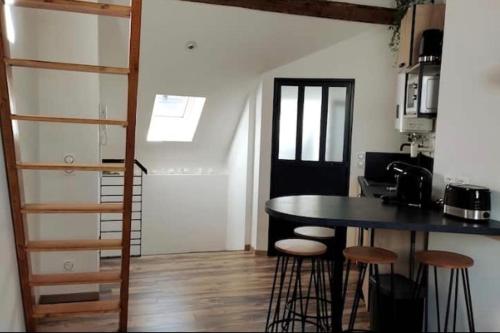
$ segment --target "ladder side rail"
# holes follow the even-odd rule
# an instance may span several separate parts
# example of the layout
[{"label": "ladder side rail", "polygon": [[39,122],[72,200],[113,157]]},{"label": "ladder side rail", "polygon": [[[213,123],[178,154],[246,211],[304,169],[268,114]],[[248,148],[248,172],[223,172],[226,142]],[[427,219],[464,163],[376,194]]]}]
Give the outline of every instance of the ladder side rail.
[{"label": "ladder side rail", "polygon": [[142,0],[132,0],[130,28],[129,61],[128,88],[127,119],[129,125],[126,131],[126,142],[125,165],[126,167],[124,185],[124,206],[123,219],[122,248],[122,279],[120,291],[120,332],[126,332],[128,328],[128,310],[129,286],[130,246],[133,190],[135,151],[135,134],[136,120],[137,98],[138,88],[141,27]]},{"label": "ladder side rail", "polygon": [[20,284],[25,324],[25,329],[30,332],[36,331],[36,323],[33,316],[33,306],[35,301],[30,284],[31,271],[30,258],[26,250],[27,239],[28,235],[27,224],[21,211],[21,208],[24,201],[24,196],[22,176],[18,171],[16,165],[19,152],[18,130],[13,128],[11,116],[13,105],[13,101],[9,92],[9,82],[12,77],[12,70],[6,66],[3,59],[10,56],[9,43],[6,37],[6,24],[5,20],[4,5],[0,3],[0,20],[1,24],[0,35],[0,59],[2,62],[0,65],[0,122],[3,146],[5,167],[7,178],[12,219]]}]

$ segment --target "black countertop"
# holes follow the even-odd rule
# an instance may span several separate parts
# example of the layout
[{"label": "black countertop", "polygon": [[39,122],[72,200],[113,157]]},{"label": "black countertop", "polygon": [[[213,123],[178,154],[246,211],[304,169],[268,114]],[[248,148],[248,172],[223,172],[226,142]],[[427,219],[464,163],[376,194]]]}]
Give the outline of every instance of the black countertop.
[{"label": "black countertop", "polygon": [[475,224],[457,218],[445,216],[441,212],[411,207],[402,207],[382,204],[381,199],[365,198],[354,198],[330,196],[295,196],[275,198],[266,202],[266,212],[273,217],[296,222],[316,225],[372,228],[377,229],[406,230],[430,232],[456,233],[500,236],[500,221],[492,220]]}]

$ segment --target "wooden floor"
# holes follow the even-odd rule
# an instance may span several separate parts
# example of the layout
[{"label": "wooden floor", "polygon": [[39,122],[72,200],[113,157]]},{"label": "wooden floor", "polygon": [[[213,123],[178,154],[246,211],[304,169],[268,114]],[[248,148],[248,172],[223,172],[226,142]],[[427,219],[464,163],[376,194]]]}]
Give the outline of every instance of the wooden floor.
[{"label": "wooden floor", "polygon": [[[263,331],[265,324],[269,295],[274,271],[275,259],[262,256],[256,256],[249,252],[220,252],[141,257],[131,261],[130,300],[129,331],[244,331],[248,332]],[[39,330],[48,332],[63,331],[117,331],[119,317],[115,314],[60,318],[48,318],[40,320]],[[359,328],[367,328],[368,315],[361,309],[357,320]],[[119,290],[118,286],[112,286],[103,291],[102,297],[106,298],[118,295]],[[119,260],[105,260],[102,269],[116,269],[119,265]],[[349,308],[352,300],[355,278],[353,274],[350,283],[347,304]],[[349,311],[343,315],[345,324]]]}]

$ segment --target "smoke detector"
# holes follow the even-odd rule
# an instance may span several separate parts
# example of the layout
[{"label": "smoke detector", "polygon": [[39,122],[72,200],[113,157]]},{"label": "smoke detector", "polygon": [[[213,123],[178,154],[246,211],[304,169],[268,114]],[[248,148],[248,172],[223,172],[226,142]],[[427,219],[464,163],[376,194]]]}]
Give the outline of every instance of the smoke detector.
[{"label": "smoke detector", "polygon": [[194,41],[188,41],[187,43],[186,41],[185,48],[186,50],[192,52],[190,51],[194,51],[198,46],[196,42]]}]

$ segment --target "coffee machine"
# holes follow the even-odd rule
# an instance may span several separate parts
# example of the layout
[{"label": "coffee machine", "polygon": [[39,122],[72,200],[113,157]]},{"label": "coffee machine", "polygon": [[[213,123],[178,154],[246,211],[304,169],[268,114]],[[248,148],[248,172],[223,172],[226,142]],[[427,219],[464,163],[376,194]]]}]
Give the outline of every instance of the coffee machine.
[{"label": "coffee machine", "polygon": [[396,182],[396,194],[382,197],[384,202],[390,204],[394,204],[407,206],[424,207],[428,207],[431,205],[432,185],[432,174],[428,169],[418,166],[399,161],[391,162],[386,169],[394,175]]}]

